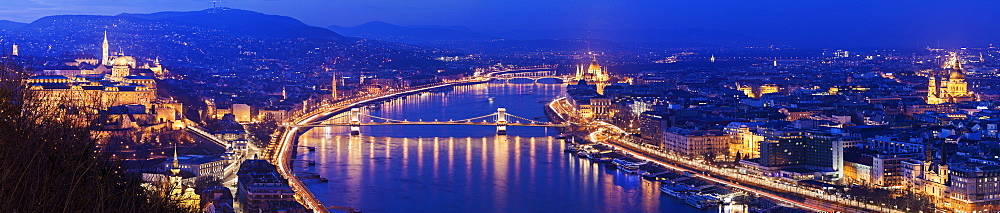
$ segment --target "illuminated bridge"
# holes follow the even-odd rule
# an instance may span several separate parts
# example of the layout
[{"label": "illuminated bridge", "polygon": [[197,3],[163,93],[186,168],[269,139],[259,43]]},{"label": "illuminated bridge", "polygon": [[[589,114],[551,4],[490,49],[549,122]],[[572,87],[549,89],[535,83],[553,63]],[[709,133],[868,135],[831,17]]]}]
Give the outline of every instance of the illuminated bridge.
[{"label": "illuminated bridge", "polygon": [[[351,135],[360,135],[360,126],[367,126],[392,125],[466,125],[497,126],[497,135],[506,135],[508,126],[550,127],[564,127],[568,126],[567,124],[537,121],[513,115],[507,113],[505,108],[498,108],[496,113],[465,119],[455,120],[453,119],[445,121],[439,120],[428,121],[420,120],[414,121],[385,118],[361,113],[360,108],[352,108],[350,113],[340,114],[324,121],[294,126],[295,127],[318,127],[341,126],[349,126],[351,131]],[[363,122],[362,118],[367,118]]]},{"label": "illuminated bridge", "polygon": [[557,79],[561,80],[565,82],[572,80],[573,76],[569,75],[558,75],[555,69],[551,68],[537,68],[533,69],[527,69],[509,70],[486,73],[478,76],[483,77],[494,79],[506,80],[517,79],[530,79],[536,84],[539,79]]}]

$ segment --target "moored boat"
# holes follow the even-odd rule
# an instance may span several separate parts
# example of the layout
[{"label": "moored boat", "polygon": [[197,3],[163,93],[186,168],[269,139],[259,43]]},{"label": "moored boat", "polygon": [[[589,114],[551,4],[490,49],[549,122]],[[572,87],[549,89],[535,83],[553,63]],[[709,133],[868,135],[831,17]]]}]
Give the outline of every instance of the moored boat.
[{"label": "moored boat", "polygon": [[705,195],[699,195],[695,194],[697,195],[691,195],[685,198],[684,197],[685,204],[686,203],[699,209],[705,209],[703,208],[719,205],[719,200],[711,196]]},{"label": "moored boat", "polygon": [[678,190],[669,185],[664,185],[659,188],[661,192],[662,192],[675,198],[684,199],[688,196],[686,194],[685,192],[677,191]]},{"label": "moored boat", "polygon": [[567,148],[563,150],[566,152],[575,153],[579,151],[579,150],[578,146],[574,144],[569,144],[571,145],[567,145]]},{"label": "moored boat", "polygon": [[644,173],[639,167],[648,163],[648,161],[639,160],[628,157],[621,158],[617,158],[612,161],[618,168],[626,172],[635,174]]}]

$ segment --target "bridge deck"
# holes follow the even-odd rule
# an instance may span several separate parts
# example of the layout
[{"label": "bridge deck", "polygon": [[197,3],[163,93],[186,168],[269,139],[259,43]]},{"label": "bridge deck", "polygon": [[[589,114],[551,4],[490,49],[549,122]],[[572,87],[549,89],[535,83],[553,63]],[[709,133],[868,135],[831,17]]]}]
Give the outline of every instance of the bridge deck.
[{"label": "bridge deck", "polygon": [[[468,125],[491,126],[497,126],[497,123],[483,122],[371,122],[367,123],[360,123],[359,126],[371,126],[394,125]],[[564,127],[568,125],[564,124],[549,124],[527,123],[507,123],[506,127],[507,126],[518,126],[541,127]],[[317,124],[294,126],[297,127],[314,127],[337,126],[351,126],[351,123],[330,123],[326,124]]]}]

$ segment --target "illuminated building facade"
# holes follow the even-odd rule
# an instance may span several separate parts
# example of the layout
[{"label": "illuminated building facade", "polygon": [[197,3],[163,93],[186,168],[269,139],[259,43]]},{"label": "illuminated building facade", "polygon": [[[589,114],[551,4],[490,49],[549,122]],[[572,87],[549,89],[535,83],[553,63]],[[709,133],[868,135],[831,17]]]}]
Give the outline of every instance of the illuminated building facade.
[{"label": "illuminated building facade", "polygon": [[736,88],[747,96],[751,98],[759,98],[765,94],[776,93],[780,92],[780,87],[774,84],[765,84],[760,86],[746,85],[740,85]]},{"label": "illuminated building facade", "polygon": [[963,69],[961,65],[961,59],[956,56],[955,57],[952,68],[947,78],[935,75],[929,78],[928,89],[928,94],[926,102],[929,104],[956,103],[976,100],[968,90],[968,84],[965,80],[966,77]]},{"label": "illuminated building facade", "polygon": [[179,165],[179,160],[177,154],[176,148],[175,146],[174,155],[172,161],[172,166],[170,170],[172,174],[169,179],[169,183],[171,186],[169,197],[172,199],[177,200],[181,207],[189,209],[200,209],[200,195],[196,193],[194,188],[184,186],[180,173],[182,169]]},{"label": "illuminated building facade", "polygon": [[1000,179],[1000,167],[995,164],[997,162],[950,164],[940,163],[946,160],[937,159],[933,160],[927,159],[922,160],[910,159],[902,162],[902,173],[904,185],[914,192],[930,196],[941,201],[936,203],[939,208],[946,208],[958,212],[968,213],[979,212],[1000,212],[1000,185],[997,184]]},{"label": "illuminated building facade", "polygon": [[720,130],[702,130],[688,129],[677,127],[671,127],[663,131],[663,142],[661,148],[679,153],[684,155],[693,156],[702,156],[708,158],[722,156],[728,153],[728,147],[730,138]]},{"label": "illuminated building facade", "polygon": [[756,133],[756,127],[764,123],[760,122],[732,122],[724,128],[725,133],[730,137],[729,153],[734,156],[738,154],[743,158],[748,159],[760,157],[760,151],[759,146],[760,142],[764,140],[763,136]]},{"label": "illuminated building facade", "polygon": [[577,66],[577,69],[575,79],[578,80],[586,80],[587,82],[598,83],[604,83],[610,80],[610,77],[606,69],[599,64],[595,55],[593,59],[590,64],[586,66],[582,65]]},{"label": "illuminated building facade", "polygon": [[154,77],[161,74],[165,71],[159,64],[159,60],[154,61],[154,67],[146,66],[137,66],[136,58],[129,56],[110,56],[109,44],[106,33],[102,45],[102,55],[99,66],[93,57],[79,56],[75,57],[72,64],[74,70],[45,70],[39,75],[30,77],[25,82],[28,88],[36,94],[41,107],[58,104],[71,103],[84,108],[88,108],[92,111],[101,110],[111,106],[124,105],[144,105],[148,109],[155,109],[154,104],[157,100],[156,92],[157,84]]}]

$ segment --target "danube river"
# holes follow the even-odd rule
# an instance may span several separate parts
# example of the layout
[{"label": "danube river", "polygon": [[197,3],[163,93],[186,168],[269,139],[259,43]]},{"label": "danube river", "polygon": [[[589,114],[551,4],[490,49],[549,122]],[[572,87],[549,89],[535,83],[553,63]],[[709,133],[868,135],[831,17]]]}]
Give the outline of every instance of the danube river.
[{"label": "danube river", "polygon": [[[563,152],[566,143],[554,137],[559,134],[555,129],[538,127],[509,127],[508,136],[495,136],[495,126],[429,126],[410,125],[362,127],[362,136],[350,136],[347,127],[327,127],[311,129],[300,137],[300,146],[316,147],[315,152],[300,147],[297,159],[313,160],[318,164],[313,166],[300,162],[294,164],[294,170],[305,176],[313,172],[330,181],[324,183],[314,179],[302,179],[324,205],[353,207],[369,213],[374,212],[718,212],[718,209],[698,210],[676,199],[660,194],[655,183],[634,175],[623,174],[613,167],[591,162]],[[440,120],[473,118],[493,113],[501,106],[510,114],[530,119],[545,120],[543,106],[550,100],[564,95],[565,84],[515,84],[487,83],[455,87],[451,90],[416,94],[370,105],[361,112],[375,116],[401,120]]]}]

